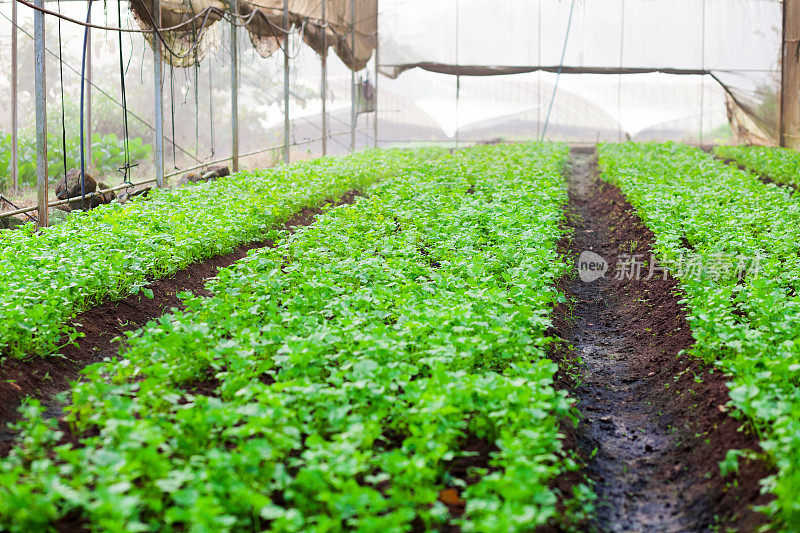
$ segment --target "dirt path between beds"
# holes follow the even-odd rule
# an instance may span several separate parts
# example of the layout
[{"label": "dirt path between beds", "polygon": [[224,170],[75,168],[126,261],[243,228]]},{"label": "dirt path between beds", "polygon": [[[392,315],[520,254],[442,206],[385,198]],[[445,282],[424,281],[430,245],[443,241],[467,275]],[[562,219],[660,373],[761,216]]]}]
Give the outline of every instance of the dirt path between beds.
[{"label": "dirt path between beds", "polygon": [[583,419],[570,438],[587,461],[587,475],[594,480],[598,496],[596,522],[589,528],[604,531],[705,531],[717,525],[733,525],[748,532],[766,520],[750,508],[765,501],[757,482],[768,473],[759,463],[743,464],[737,479],[721,477],[718,465],[728,449],[757,449],[757,440],[745,431],[737,431],[743,423],[731,417],[724,406],[728,400],[725,376],[688,355],[678,355],[694,343],[676,281],[659,277],[645,280],[650,270],[644,268],[640,279],[615,279],[617,259],[621,254],[640,254],[649,259],[654,238],[616,188],[598,180],[595,154],[573,152],[569,185],[572,238],[569,252],[576,259],[582,251],[593,251],[610,263],[604,278],[588,283],[575,275],[562,283],[572,308],[556,326],[581,360],[581,371],[570,387]]},{"label": "dirt path between beds", "polygon": [[[25,397],[38,398],[47,409],[46,414],[58,417],[62,405],[54,399],[57,394],[68,389],[70,382],[77,380],[83,368],[104,358],[117,355],[120,344],[111,340],[129,331],[137,329],[168,312],[174,307],[183,307],[177,293],[188,291],[201,295],[209,295],[204,285],[208,279],[216,275],[219,270],[246,256],[250,250],[273,245],[269,240],[240,245],[230,253],[193,264],[169,278],[158,279],[147,286],[153,291],[153,299],[139,294],[129,296],[121,300],[107,302],[80,314],[74,320],[77,331],[84,334],[76,346],[68,346],[59,351],[62,356],[34,356],[23,360],[7,358],[0,365],[0,457],[8,452],[16,433],[7,426],[20,418],[18,408]],[[312,224],[322,210],[318,208],[304,208],[282,226],[287,230]],[[351,189],[334,204],[340,205],[353,203],[362,193]],[[329,199],[321,204],[331,203]]]}]

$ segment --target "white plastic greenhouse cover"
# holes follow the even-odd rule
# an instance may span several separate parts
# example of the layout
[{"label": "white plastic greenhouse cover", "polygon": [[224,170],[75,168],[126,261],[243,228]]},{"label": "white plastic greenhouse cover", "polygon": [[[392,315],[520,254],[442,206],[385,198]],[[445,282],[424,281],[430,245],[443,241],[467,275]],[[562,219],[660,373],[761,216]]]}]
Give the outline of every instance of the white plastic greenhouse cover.
[{"label": "white plastic greenhouse cover", "polygon": [[[626,108],[626,102],[609,103],[615,91],[620,100],[636,99],[637,90],[646,92],[650,100],[664,99],[663,106],[681,105],[680,100],[693,99],[696,112],[674,112],[661,126],[698,116],[700,127],[714,125],[727,104],[727,118],[749,138],[771,142],[777,134],[776,98],[780,79],[781,1],[773,0],[544,0],[380,0],[378,11],[381,72],[388,76],[404,78],[413,67],[442,74],[460,74],[460,98],[470,99],[465,90],[496,84],[496,91],[516,78],[533,93],[537,119],[540,123],[547,110],[557,72],[562,72],[560,87],[579,87],[575,97],[586,99],[596,116],[575,117],[576,125],[592,131],[592,120],[597,120],[596,137],[607,137],[623,117],[604,116],[603,110],[614,116],[613,107]],[[510,74],[480,82],[471,76]],[[597,87],[602,101],[592,105],[592,87]],[[551,112],[558,115],[558,106],[571,105],[557,100]],[[691,75],[678,82],[672,80],[675,74]],[[552,74],[523,74],[541,69]],[[520,108],[516,119],[526,112]]]},{"label": "white plastic greenhouse cover", "polygon": [[[365,68],[375,48],[377,0],[267,0],[236,0],[236,13],[250,36],[252,44],[262,57],[266,58],[282,48],[286,35],[293,30],[301,35],[304,42],[318,53],[323,53],[323,32],[325,36],[325,53],[330,46],[348,67],[358,71]],[[172,27],[183,23],[188,25],[181,29],[165,32],[161,35],[170,46],[162,46],[162,56],[166,62],[176,66],[186,67],[201,61],[207,52],[219,45],[215,25],[234,4],[228,0],[159,0],[161,27]],[[129,5],[140,27],[150,29],[154,27],[155,2],[151,0],[129,0]],[[288,27],[283,29],[283,10],[286,5]],[[324,21],[322,7],[323,2],[326,7]],[[147,35],[148,40],[152,42],[152,35]],[[352,27],[356,31],[351,35]]]}]

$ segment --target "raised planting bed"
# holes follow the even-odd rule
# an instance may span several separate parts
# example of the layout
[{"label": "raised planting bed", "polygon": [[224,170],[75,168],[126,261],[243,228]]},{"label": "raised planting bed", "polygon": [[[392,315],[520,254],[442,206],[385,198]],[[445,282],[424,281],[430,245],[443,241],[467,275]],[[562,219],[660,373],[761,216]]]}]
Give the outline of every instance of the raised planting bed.
[{"label": "raised planting bed", "polygon": [[186,308],[163,316],[130,336],[119,357],[89,368],[84,382],[73,385],[62,420],[47,419],[35,401],[26,406],[19,443],[0,464],[0,525],[13,530],[79,527],[100,530],[272,530],[276,531],[527,530],[546,525],[561,528],[580,523],[590,511],[591,491],[580,481],[563,492],[556,481],[579,466],[564,446],[561,427],[577,416],[568,395],[553,386],[558,366],[547,357],[553,345],[551,312],[564,299],[555,286],[570,266],[555,249],[564,232],[566,194],[563,171],[568,152],[563,144],[473,148],[393,173],[351,205],[335,207],[273,248],[261,248],[220,273],[208,286],[212,296],[183,295]]},{"label": "raised planting bed", "polygon": [[330,158],[250,173],[244,173],[175,190],[155,191],[145,199],[100,207],[90,212],[73,214],[61,225],[34,233],[32,224],[23,230],[0,232],[0,354],[13,357],[49,354],[74,337],[76,330],[70,319],[103,301],[118,299],[139,291],[149,296],[148,282],[169,276],[197,261],[230,252],[240,244],[272,238],[277,226],[305,207],[316,206],[326,198],[334,199],[351,189],[361,189],[418,161],[439,156],[443,152],[431,150],[423,152],[397,151],[371,151],[348,157]]}]

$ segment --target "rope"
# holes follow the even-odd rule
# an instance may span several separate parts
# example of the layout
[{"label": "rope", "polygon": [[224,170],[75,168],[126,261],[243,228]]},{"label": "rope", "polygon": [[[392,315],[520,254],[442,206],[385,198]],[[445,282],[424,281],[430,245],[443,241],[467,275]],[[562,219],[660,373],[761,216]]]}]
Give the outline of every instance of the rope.
[{"label": "rope", "polygon": [[[282,9],[259,6],[246,15],[235,14],[212,7],[206,8],[186,21],[174,26],[163,28],[156,27],[155,20],[146,5],[141,4],[153,28],[149,29],[138,29],[115,27],[97,25],[86,23],[47,9],[39,7],[25,0],[13,0],[32,9],[48,14],[84,27],[108,31],[118,31],[132,33],[155,34],[165,50],[173,57],[177,59],[184,59],[193,53],[202,40],[202,35],[206,27],[209,15],[213,13],[224,19],[230,18],[229,23],[238,26],[248,26],[255,16],[260,16],[266,21],[280,49],[286,54],[275,33],[276,30],[285,35],[299,34],[303,37],[307,21],[314,21],[319,26],[330,30],[341,39],[348,34],[340,34],[335,28],[315,17],[304,17],[301,27],[297,30],[290,30],[282,28],[272,23],[262,10],[282,11]],[[169,46],[162,33],[180,30],[189,25],[194,29],[193,22],[202,18],[201,28],[199,38],[195,39],[186,53],[177,53]],[[298,44],[298,51],[290,59],[296,58],[299,53],[300,46]],[[355,31],[358,35],[370,35],[363,32]],[[358,21],[354,24],[372,17],[367,17]],[[243,22],[235,22],[238,18]]]},{"label": "rope", "polygon": [[[134,29],[130,28],[114,27],[94,25],[88,22],[84,23],[50,10],[36,6],[24,0],[14,0],[20,3],[43,13],[52,15],[87,28],[95,28],[110,31],[119,31],[135,33],[155,34],[163,47],[170,55],[177,59],[185,59],[195,52],[202,40],[202,35],[206,27],[210,14],[214,13],[220,16],[220,20],[230,16],[230,23],[239,26],[247,26],[256,15],[260,15],[270,24],[273,35],[275,29],[288,35],[294,32],[280,28],[272,28],[273,24],[268,19],[259,9],[255,9],[247,15],[232,14],[213,7],[208,7],[188,20],[172,27],[159,28],[152,14],[145,4],[141,5],[153,29]],[[173,50],[164,37],[163,32],[179,30],[191,24],[202,17],[202,22],[199,37],[195,39],[186,53],[178,53]],[[236,18],[245,21],[237,23]]]},{"label": "rope", "polygon": [[[200,37],[196,39],[185,53],[181,54],[176,53],[167,43],[162,33],[164,31],[169,31],[168,29],[158,28],[155,19],[145,4],[141,4],[150,21],[150,23],[155,29],[148,33],[154,33],[158,38],[158,40],[163,48],[173,57],[177,59],[185,59],[194,52],[201,42],[203,30],[200,33]],[[202,28],[206,27],[207,20],[210,13],[210,8],[205,10],[202,23]],[[157,44],[154,40],[153,44],[154,48]]]},{"label": "rope", "polygon": [[[205,18],[212,13],[219,15],[221,19],[233,18],[246,21],[237,23],[232,20],[228,21],[238,26],[245,26],[250,23],[255,15],[253,12],[246,15],[233,14],[215,7],[208,7],[186,20],[174,26],[168,27],[145,29],[138,29],[97,25],[75,19],[54,11],[38,6],[26,0],[12,0],[27,7],[81,26],[108,31],[120,31],[128,33],[139,33],[148,34],[181,30],[185,27],[191,25],[198,19]],[[321,28],[330,28],[332,32],[340,36],[347,35],[337,33],[335,28],[320,18],[306,16],[303,20],[312,21]],[[261,10],[267,10],[282,13],[283,9],[276,7],[260,6],[255,10],[259,16],[266,17]],[[298,31],[287,30],[277,27],[280,32],[286,34],[298,33]],[[357,34],[364,36],[374,36],[374,33],[370,34],[356,30]],[[369,16],[356,20],[356,24],[373,17]],[[203,25],[205,28],[205,19]]]},{"label": "rope", "polygon": [[54,11],[44,8],[38,6],[25,0],[13,0],[21,4],[35,10],[84,27],[108,31],[120,31],[128,33],[159,33],[165,31],[172,31],[179,30],[191,24],[196,20],[202,17],[207,17],[209,13],[214,12],[218,14],[224,14],[223,11],[213,7],[209,7],[187,20],[177,25],[171,27],[154,29],[138,29],[118,27],[112,27],[92,24],[88,22],[83,22]]},{"label": "rope", "polygon": [[566,48],[570,31],[574,8],[575,0],[572,0],[570,8],[569,18],[562,50],[561,59],[558,69],[556,79],[547,114],[540,141],[544,141],[549,122],[550,117],[556,94],[560,77],[564,62]]},{"label": "rope", "polygon": [[[293,55],[289,55],[288,50],[288,35],[299,33],[300,34],[300,38],[299,42],[301,43],[304,37],[306,23],[309,18],[304,18],[299,30],[295,32],[289,32],[272,23],[268,18],[257,10],[253,12],[258,12],[267,23],[271,33],[278,47],[284,55],[285,55],[290,59],[296,59],[299,55],[302,44],[298,44],[297,49]],[[281,41],[275,33],[275,29],[286,34],[283,45],[281,45]]]}]

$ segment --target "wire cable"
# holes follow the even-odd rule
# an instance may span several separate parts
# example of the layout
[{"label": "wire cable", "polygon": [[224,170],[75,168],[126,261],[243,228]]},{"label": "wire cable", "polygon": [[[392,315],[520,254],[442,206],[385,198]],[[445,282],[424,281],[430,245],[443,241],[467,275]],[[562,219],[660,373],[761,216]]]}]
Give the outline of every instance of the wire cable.
[{"label": "wire cable", "polygon": [[[212,13],[218,16],[220,20],[230,17],[230,23],[239,26],[247,26],[255,16],[260,16],[266,21],[273,36],[281,49],[280,41],[275,34],[275,30],[286,35],[297,34],[303,35],[306,23],[313,20],[321,27],[328,28],[341,39],[351,32],[340,34],[335,27],[314,17],[304,17],[301,27],[297,30],[284,29],[276,25],[261,10],[283,11],[281,9],[261,6],[246,15],[233,14],[214,7],[207,7],[187,20],[174,26],[163,28],[156,27],[155,20],[146,5],[141,4],[153,28],[147,29],[142,29],[102,26],[80,21],[45,8],[39,7],[25,0],[13,0],[32,9],[48,14],[84,27],[108,31],[120,31],[130,33],[154,34],[158,39],[165,50],[172,56],[178,59],[184,59],[193,53],[202,40],[202,35],[207,25],[208,18]],[[199,35],[194,41],[186,53],[179,53],[171,48],[164,37],[163,32],[184,30],[189,25],[194,30],[194,21],[203,18]],[[360,35],[374,36],[363,32],[354,31]],[[244,22],[235,22],[236,18]],[[360,20],[366,20],[371,17],[367,17]]]},{"label": "wire cable", "polygon": [[[61,132],[63,169],[66,185],[67,161],[66,132],[64,88],[63,67],[62,35],[61,26],[61,21],[59,18],[58,23],[58,36],[59,58],[60,89],[61,105]],[[59,0],[58,5],[59,12],[61,8],[60,0]]]},{"label": "wire cable", "polygon": [[549,122],[550,117],[554,102],[562,69],[564,64],[565,54],[569,36],[575,3],[575,0],[572,0],[570,10],[568,22],[560,61],[556,77],[556,79],[547,114],[540,141],[544,141]]},{"label": "wire cable", "polygon": [[[90,80],[89,85],[118,106],[122,107],[122,104],[106,91]],[[129,110],[128,114],[142,124],[151,131],[155,131],[154,127],[144,119],[133,112]],[[17,24],[16,28],[30,39],[34,40],[33,35],[24,28]],[[80,76],[80,71],[69,63],[65,61],[63,64],[76,75]],[[199,162],[192,154],[182,147],[176,145],[181,152]],[[45,51],[58,60],[58,55],[49,48],[45,46]],[[0,11],[0,16],[10,22],[12,21],[6,14]],[[174,140],[165,136],[165,140],[174,144]]]},{"label": "wire cable", "polygon": [[[123,118],[124,166],[118,169],[123,175],[123,182],[130,184],[129,172],[132,167],[130,160],[129,141],[128,116],[125,77],[126,72],[123,53],[123,32],[119,31],[118,34],[120,77],[120,84]],[[121,2],[117,2],[118,19],[118,23],[121,28],[122,25]]]}]

